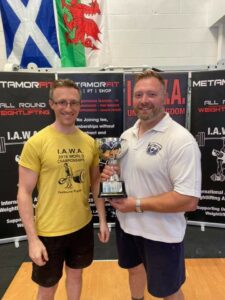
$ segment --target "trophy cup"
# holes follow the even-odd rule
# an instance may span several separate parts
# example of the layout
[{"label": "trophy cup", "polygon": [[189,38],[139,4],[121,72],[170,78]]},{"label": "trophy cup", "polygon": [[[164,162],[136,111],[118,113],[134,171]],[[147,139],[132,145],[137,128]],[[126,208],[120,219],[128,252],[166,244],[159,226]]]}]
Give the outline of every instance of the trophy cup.
[{"label": "trophy cup", "polygon": [[[111,165],[118,165],[118,160],[127,152],[128,146],[127,141],[123,139],[115,137],[104,137],[102,138],[97,138],[96,141],[98,148],[99,152],[99,156],[106,164]],[[99,197],[104,198],[127,198],[124,181],[120,180],[119,176],[115,171],[113,175],[106,181],[100,183]]]}]

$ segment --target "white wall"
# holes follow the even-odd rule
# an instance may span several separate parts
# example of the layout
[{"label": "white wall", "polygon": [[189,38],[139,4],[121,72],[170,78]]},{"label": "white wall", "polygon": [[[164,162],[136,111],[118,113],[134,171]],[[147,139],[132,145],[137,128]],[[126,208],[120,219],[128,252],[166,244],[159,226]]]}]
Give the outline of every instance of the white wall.
[{"label": "white wall", "polygon": [[[164,66],[168,68],[172,67],[214,65],[217,63],[217,49],[218,27],[209,28],[209,23],[208,23],[212,2],[217,0],[119,0],[107,0],[108,21],[111,56],[110,64],[114,66],[138,66],[147,65],[151,67],[155,67]],[[3,38],[2,25],[0,25],[0,69],[3,69],[5,62],[5,46]],[[218,0],[223,2],[225,0]]]},{"label": "white wall", "polygon": [[112,0],[108,2],[109,26],[109,30],[111,46],[112,62],[113,65],[138,65],[161,66],[170,66],[207,65],[216,63],[217,49],[217,28],[208,29],[208,14],[209,0],[140,0],[136,1],[128,0]]},{"label": "white wall", "polygon": [[209,17],[209,26],[212,26],[221,22],[222,20],[224,23],[225,9],[225,1],[223,0],[211,0],[210,14]]}]

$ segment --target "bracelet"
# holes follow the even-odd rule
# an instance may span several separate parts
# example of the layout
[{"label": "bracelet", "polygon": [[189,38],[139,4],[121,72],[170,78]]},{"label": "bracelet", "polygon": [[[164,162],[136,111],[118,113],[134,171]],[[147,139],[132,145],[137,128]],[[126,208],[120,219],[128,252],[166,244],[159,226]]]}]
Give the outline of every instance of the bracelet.
[{"label": "bracelet", "polygon": [[136,200],[135,208],[137,213],[143,213],[143,211],[141,207],[141,201],[138,197]]}]

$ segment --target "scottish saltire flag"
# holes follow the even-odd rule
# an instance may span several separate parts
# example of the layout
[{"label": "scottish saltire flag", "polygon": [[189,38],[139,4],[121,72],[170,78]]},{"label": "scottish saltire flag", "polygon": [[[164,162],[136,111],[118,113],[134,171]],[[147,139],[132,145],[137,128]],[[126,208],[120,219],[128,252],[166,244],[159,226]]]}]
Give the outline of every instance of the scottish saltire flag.
[{"label": "scottish saltire flag", "polygon": [[59,48],[57,38],[56,28],[53,4],[53,0],[0,0],[0,7],[3,26],[5,38],[7,59],[7,63],[12,64],[16,64],[25,69],[30,62],[34,63],[39,67],[56,67],[61,66]]},{"label": "scottish saltire flag", "polygon": [[97,67],[109,64],[109,51],[106,26],[106,0],[55,0],[57,10],[59,37],[60,41],[61,63],[63,67],[83,67],[88,66],[93,67]]}]

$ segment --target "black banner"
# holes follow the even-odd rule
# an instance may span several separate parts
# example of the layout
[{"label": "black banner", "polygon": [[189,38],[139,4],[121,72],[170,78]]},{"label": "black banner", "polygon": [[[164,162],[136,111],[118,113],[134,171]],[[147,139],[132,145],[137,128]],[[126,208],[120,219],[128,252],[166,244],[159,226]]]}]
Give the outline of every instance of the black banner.
[{"label": "black banner", "polygon": [[[75,81],[80,88],[82,93],[81,110],[77,119],[77,126],[82,130],[86,132],[94,138],[109,137],[119,137],[123,130],[123,74],[119,73],[98,73],[94,74],[86,73],[82,74],[78,73],[58,73],[58,79],[69,78]],[[109,223],[115,223],[115,210],[106,201],[106,216]],[[98,218],[96,208],[91,194],[89,201],[93,216],[94,216],[94,223],[98,223]]]},{"label": "black banner", "polygon": [[193,213],[189,214],[189,220],[198,221],[202,221],[212,223],[225,223],[225,121],[225,71],[209,71],[205,72],[200,72],[192,73],[191,100],[191,132],[197,139],[202,155],[202,194],[197,211]]},{"label": "black banner", "polygon": [[48,124],[52,122],[52,116],[48,104],[48,97],[49,87],[54,78],[54,74],[26,73],[1,72],[0,77],[0,163],[1,180],[0,191],[0,239],[2,239],[25,235],[25,232],[18,213],[17,201],[18,165],[18,160],[24,143],[29,137]]},{"label": "black banner", "polygon": [[[56,74],[44,73],[0,72],[0,169],[2,176],[0,188],[0,241],[6,239],[25,235],[24,229],[19,216],[16,198],[18,178],[18,159],[25,141],[37,131],[53,122],[53,115],[48,106],[49,87]],[[225,116],[225,71],[192,72],[191,131],[196,138],[202,153],[202,172],[203,176],[202,191],[202,197],[197,211],[188,215],[190,220],[217,223],[225,223],[225,189],[224,185],[225,177],[225,128],[224,124]],[[77,126],[95,138],[112,136],[119,137],[124,130],[134,124],[136,117],[133,111],[132,96],[132,91],[134,83],[134,74],[111,73],[58,73],[58,78],[69,78],[75,81],[80,86],[82,93],[82,101],[81,110],[77,120]],[[177,122],[185,126],[188,84],[188,73],[163,73],[168,94],[166,101],[166,109]],[[110,224],[115,222],[115,210],[106,202],[107,220]],[[94,218],[94,223],[98,223],[97,212],[92,198],[90,197],[90,204]],[[34,205],[37,200],[34,196]]]},{"label": "black banner", "polygon": [[77,121],[77,126],[82,130],[86,132],[95,138],[108,137],[119,137],[124,129],[122,128],[123,122],[122,116],[123,114],[123,74],[107,73],[86,74],[72,73],[58,73],[59,78],[69,78],[75,81],[81,89],[82,93],[81,109]]},{"label": "black banner", "polygon": [[[165,81],[166,88],[167,92],[167,97],[165,101],[165,106],[166,110],[175,121],[184,126],[185,126],[186,118],[187,97],[188,85],[188,72],[182,73],[163,73],[165,72],[159,74],[161,74]],[[124,122],[124,128],[126,129],[132,126],[136,122],[137,118],[133,109],[133,103],[132,96],[135,77],[135,73],[126,73],[125,76],[125,99]]]}]

